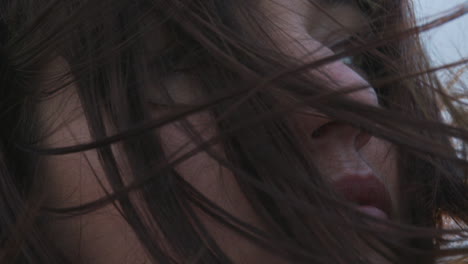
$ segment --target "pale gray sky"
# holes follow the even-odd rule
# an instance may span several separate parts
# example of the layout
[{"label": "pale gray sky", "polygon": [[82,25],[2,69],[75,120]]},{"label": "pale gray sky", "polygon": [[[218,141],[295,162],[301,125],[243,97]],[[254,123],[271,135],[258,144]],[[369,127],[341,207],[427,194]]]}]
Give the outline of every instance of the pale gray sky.
[{"label": "pale gray sky", "polygon": [[[468,58],[468,14],[454,21],[446,24],[423,34],[423,38],[434,65],[439,65],[454,62],[463,58]],[[468,9],[468,0],[414,0],[415,8],[420,24],[435,18],[458,6],[463,6]],[[463,76],[464,82],[468,84],[468,69]],[[447,78],[445,73],[441,73],[441,78]],[[465,64],[464,69],[468,68]]]}]

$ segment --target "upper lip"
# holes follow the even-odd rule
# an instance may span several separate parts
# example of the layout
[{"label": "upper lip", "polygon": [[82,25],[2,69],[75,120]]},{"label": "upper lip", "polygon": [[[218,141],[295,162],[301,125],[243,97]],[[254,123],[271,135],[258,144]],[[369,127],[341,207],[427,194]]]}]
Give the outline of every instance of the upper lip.
[{"label": "upper lip", "polygon": [[349,175],[351,176],[346,176],[333,183],[335,190],[339,193],[343,195],[346,200],[361,206],[373,206],[385,212],[389,216],[391,216],[392,210],[392,204],[390,195],[387,189],[376,177],[372,175],[364,177],[363,176]]}]

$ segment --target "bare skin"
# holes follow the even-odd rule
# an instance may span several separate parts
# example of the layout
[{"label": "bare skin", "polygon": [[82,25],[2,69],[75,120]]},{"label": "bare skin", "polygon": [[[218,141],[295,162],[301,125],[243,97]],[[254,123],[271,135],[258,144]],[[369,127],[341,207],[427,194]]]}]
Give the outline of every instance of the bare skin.
[{"label": "bare skin", "polygon": [[[87,215],[65,220],[58,220],[50,225],[49,234],[57,241],[57,245],[72,259],[86,263],[108,264],[113,263],[144,263],[149,261],[144,250],[129,226],[112,205]],[[386,185],[390,192],[395,212],[398,205],[395,154],[389,145],[381,140],[365,135],[355,128],[343,124],[319,139],[314,140],[304,136],[304,141],[310,149],[314,162],[332,182],[337,181],[344,175],[351,174],[363,177],[371,175]],[[282,31],[270,31],[272,35],[282,49],[301,60],[311,61],[333,53],[325,44],[327,33],[337,28],[312,5],[302,0],[260,0],[259,7],[274,17],[273,21]],[[108,188],[102,167],[94,151],[61,156],[46,157],[41,161],[46,186],[50,186],[47,201],[48,206],[65,207],[77,205],[103,197],[105,193],[99,183],[99,179]],[[262,228],[261,224],[240,189],[231,172],[223,167],[205,153],[199,153],[176,167],[177,172],[196,188],[227,211],[243,220]],[[38,110],[44,123],[53,128],[43,144],[49,147],[67,146],[92,140],[73,84],[65,92],[39,105]],[[235,263],[285,263],[245,239],[208,219],[200,213],[201,217],[214,237]],[[336,62],[309,73],[334,83],[337,89],[367,83],[362,77],[342,62]],[[194,148],[189,138],[175,123],[163,128],[158,135],[162,140],[166,155],[176,157]],[[196,94],[197,83],[183,76],[174,76],[169,78],[166,85],[173,87],[180,101],[191,100]],[[292,118],[297,126],[299,133],[308,134],[330,120],[299,113]],[[217,134],[216,129],[211,125],[213,118],[208,112],[188,117],[190,121],[205,139]],[[352,7],[328,7],[328,11],[337,16],[343,13],[342,22],[359,27],[365,20],[360,11]],[[375,92],[370,88],[348,95],[355,100],[372,105],[378,104]],[[66,69],[68,64],[59,58],[45,69],[45,74]],[[125,177],[126,161],[122,159],[120,168]],[[358,137],[362,141],[358,150],[355,143]],[[372,257],[376,263],[385,263],[377,257]],[[329,28],[317,26],[324,21]],[[155,118],[160,114],[157,109],[153,109]],[[222,154],[223,150],[218,146],[215,150]],[[320,147],[320,156],[313,151]],[[114,153],[119,157],[117,146]]]}]

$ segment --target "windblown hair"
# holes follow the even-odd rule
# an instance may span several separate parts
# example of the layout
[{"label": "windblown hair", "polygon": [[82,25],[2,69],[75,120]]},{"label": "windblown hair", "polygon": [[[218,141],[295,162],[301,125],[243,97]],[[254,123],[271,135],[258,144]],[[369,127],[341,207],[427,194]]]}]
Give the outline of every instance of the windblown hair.
[{"label": "windblown hair", "polygon": [[[421,47],[419,33],[465,15],[466,7],[457,10],[445,17],[422,26],[416,27],[409,0],[357,0],[356,4],[367,16],[371,25],[366,33],[357,35],[331,56],[308,63],[297,61],[277,47],[262,27],[266,19],[252,0],[7,0],[0,3],[1,28],[0,33],[0,119],[0,263],[73,263],[46,233],[43,226],[54,219],[79,217],[109,205],[116,206],[154,263],[228,263],[232,261],[207,230],[201,214],[244,237],[277,257],[296,263],[369,263],[360,257],[354,245],[357,238],[372,247],[376,240],[387,250],[374,249],[394,263],[434,263],[440,257],[466,255],[468,251],[455,247],[445,248],[447,236],[463,238],[463,229],[443,230],[443,218],[451,218],[462,223],[468,221],[468,206],[466,182],[467,165],[465,146],[468,140],[467,121],[461,100],[454,98],[438,80]],[[401,225],[387,223],[388,233],[363,223],[363,217],[341,200],[328,185],[314,164],[310,163],[298,137],[287,120],[294,110],[305,106],[314,108],[333,119],[349,123],[391,143],[397,148],[401,199],[405,216],[410,222]],[[48,190],[39,169],[42,158],[96,150],[106,177],[107,196],[73,208],[50,208],[43,203]],[[235,175],[236,182],[266,228],[261,229],[234,216],[206,197],[179,175],[175,167],[202,150]],[[51,130],[40,122],[38,104],[69,90],[73,83],[93,140],[51,149],[43,140]],[[370,106],[347,99],[346,93],[368,87],[352,87],[343,92],[332,91],[322,82],[307,74],[311,70],[352,55],[358,59],[378,97],[381,107]],[[154,132],[177,120],[198,147],[174,159],[164,154],[164,144]],[[200,83],[199,87],[204,96],[194,104],[178,105],[164,85],[164,77],[175,74],[185,74]],[[184,117],[205,112],[212,113],[217,136],[206,139]],[[165,113],[155,117],[147,109],[148,87],[155,88],[162,101],[155,103]],[[64,66],[53,76],[44,74],[44,68],[59,58]],[[442,117],[442,111],[448,111],[454,121],[448,124]],[[289,105],[279,101],[286,94],[293,99]],[[122,158],[128,165],[125,175],[119,165]],[[467,61],[459,61],[441,68],[464,65]],[[212,146],[220,146],[225,150],[222,155]],[[47,83],[47,89],[39,89],[39,83]]]}]

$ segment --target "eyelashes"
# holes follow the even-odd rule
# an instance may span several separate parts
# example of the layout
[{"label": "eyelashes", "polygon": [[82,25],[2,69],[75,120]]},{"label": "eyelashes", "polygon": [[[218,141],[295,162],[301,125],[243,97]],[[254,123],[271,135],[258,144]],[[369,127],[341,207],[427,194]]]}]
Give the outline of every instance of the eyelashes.
[{"label": "eyelashes", "polygon": [[194,70],[199,67],[204,63],[202,58],[206,57],[201,48],[195,43],[190,42],[188,43],[182,43],[179,41],[173,41],[164,48],[158,52],[156,56],[149,62],[149,68],[155,70],[163,77],[166,75],[174,73],[188,73]]},{"label": "eyelashes", "polygon": [[348,56],[341,59],[342,63],[346,65],[350,68],[355,72],[360,75],[363,79],[368,80],[370,79],[370,76],[366,69],[364,62],[364,59],[362,54],[358,54],[353,56]]},{"label": "eyelashes", "polygon": [[[369,80],[370,75],[367,70],[366,63],[366,55],[361,53],[351,55],[347,56],[340,59],[342,63],[349,67],[363,78]],[[358,36],[345,36],[334,44],[328,46],[329,49],[336,54],[343,52],[350,48],[355,47],[358,45],[362,45],[362,41],[359,41],[355,38]]]},{"label": "eyelashes", "polygon": [[147,102],[153,109],[166,110],[186,108],[196,105],[201,99],[201,88],[199,82],[196,78],[196,72],[202,70],[206,61],[202,60],[203,56],[201,50],[195,44],[188,48],[186,44],[175,41],[159,51],[157,55],[148,63],[148,67],[153,76],[150,76],[154,84],[147,88],[148,98]]}]

